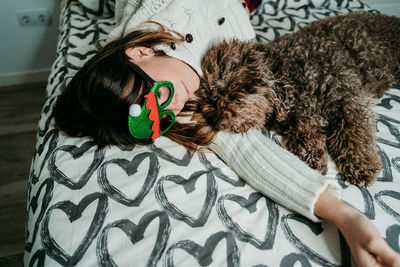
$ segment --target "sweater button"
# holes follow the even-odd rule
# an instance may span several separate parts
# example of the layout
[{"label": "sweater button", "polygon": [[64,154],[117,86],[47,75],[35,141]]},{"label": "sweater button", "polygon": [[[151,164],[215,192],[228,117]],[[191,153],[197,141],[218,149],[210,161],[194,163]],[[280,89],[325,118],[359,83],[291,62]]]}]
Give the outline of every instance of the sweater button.
[{"label": "sweater button", "polygon": [[193,36],[191,34],[187,34],[185,37],[186,42],[191,43],[193,40]]},{"label": "sweater button", "polygon": [[218,21],[218,25],[222,25],[225,21],[225,18],[223,17],[221,17]]},{"label": "sweater button", "polygon": [[170,46],[172,50],[176,50],[176,47],[175,43],[170,43]]}]

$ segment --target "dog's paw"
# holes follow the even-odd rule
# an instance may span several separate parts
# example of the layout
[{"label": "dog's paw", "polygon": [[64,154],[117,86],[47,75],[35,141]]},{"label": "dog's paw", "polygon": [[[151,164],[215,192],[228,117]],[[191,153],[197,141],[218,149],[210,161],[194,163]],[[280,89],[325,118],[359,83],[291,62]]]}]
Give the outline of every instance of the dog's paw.
[{"label": "dog's paw", "polygon": [[376,180],[377,173],[375,175],[375,171],[367,170],[360,170],[353,173],[346,172],[344,173],[339,173],[343,180],[355,185],[359,187],[365,187],[373,184]]},{"label": "dog's paw", "polygon": [[358,163],[354,161],[342,162],[338,167],[339,173],[343,180],[355,185],[359,187],[365,187],[371,185],[375,182],[378,175],[383,167],[379,156],[377,155],[375,159],[364,163]]},{"label": "dog's paw", "polygon": [[288,141],[290,142],[285,142],[285,147],[290,151],[296,155],[302,160],[308,164],[311,168],[316,170],[320,172],[321,174],[325,175],[328,171],[328,156],[324,142],[315,142],[312,140],[308,142],[299,142],[295,140],[294,142]]}]

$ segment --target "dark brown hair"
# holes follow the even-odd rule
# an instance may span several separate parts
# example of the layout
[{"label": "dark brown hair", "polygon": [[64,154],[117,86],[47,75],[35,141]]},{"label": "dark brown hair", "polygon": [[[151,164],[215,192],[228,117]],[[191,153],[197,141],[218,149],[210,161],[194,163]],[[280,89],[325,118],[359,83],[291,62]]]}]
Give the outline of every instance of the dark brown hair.
[{"label": "dark brown hair", "polygon": [[[152,139],[136,139],[130,134],[127,122],[129,107],[132,103],[139,103],[143,100],[143,96],[148,88],[145,83],[130,67],[128,63],[128,58],[125,54],[125,50],[132,47],[143,46],[151,48],[159,44],[166,43],[166,44],[183,42],[183,37],[179,34],[170,30],[155,22],[150,22],[158,25],[159,29],[155,31],[143,30],[136,30],[123,37],[109,43],[100,50],[78,71],[58,98],[53,110],[56,127],[70,135],[76,137],[88,136],[93,138],[100,148],[108,145],[131,146],[137,144],[152,144]],[[205,146],[211,143],[215,136],[214,132],[210,135],[205,124],[201,122],[201,116],[195,114],[193,117],[199,119],[200,123],[177,123],[164,135],[172,140],[183,145],[189,150],[198,150],[198,146]],[[195,104],[189,103],[184,110],[193,112],[197,109]],[[130,94],[124,96],[123,91],[130,86],[134,87]],[[156,51],[156,55],[163,55],[163,51]]]}]

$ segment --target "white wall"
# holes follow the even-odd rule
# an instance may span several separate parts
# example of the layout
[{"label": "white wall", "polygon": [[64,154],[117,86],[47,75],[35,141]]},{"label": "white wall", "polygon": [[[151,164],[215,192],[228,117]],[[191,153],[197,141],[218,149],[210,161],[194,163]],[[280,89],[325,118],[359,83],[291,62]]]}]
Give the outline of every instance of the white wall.
[{"label": "white wall", "polygon": [[[36,81],[42,80],[46,80],[55,57],[57,39],[58,35],[58,21],[60,0],[0,0],[0,86]],[[52,23],[48,26],[21,27],[16,16],[17,11],[33,10],[42,8],[50,9]]]},{"label": "white wall", "polygon": [[396,17],[400,17],[400,0],[363,0],[363,1],[379,11],[384,14],[398,16]]}]

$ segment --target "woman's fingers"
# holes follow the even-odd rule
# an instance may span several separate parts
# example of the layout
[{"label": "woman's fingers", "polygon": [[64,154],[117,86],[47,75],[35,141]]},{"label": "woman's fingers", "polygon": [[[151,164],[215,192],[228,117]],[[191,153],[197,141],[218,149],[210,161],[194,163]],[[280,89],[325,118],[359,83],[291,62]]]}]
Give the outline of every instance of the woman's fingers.
[{"label": "woman's fingers", "polygon": [[398,267],[400,267],[400,254],[396,252],[391,248],[388,245],[384,240],[380,240],[380,242],[374,242],[370,244],[370,251],[375,255],[376,255],[379,260],[379,262],[383,264],[383,266]]},{"label": "woman's fingers", "polygon": [[381,265],[377,260],[376,257],[367,251],[361,248],[360,248],[355,252],[354,256],[357,264],[357,266],[368,267],[382,267],[385,265]]}]

